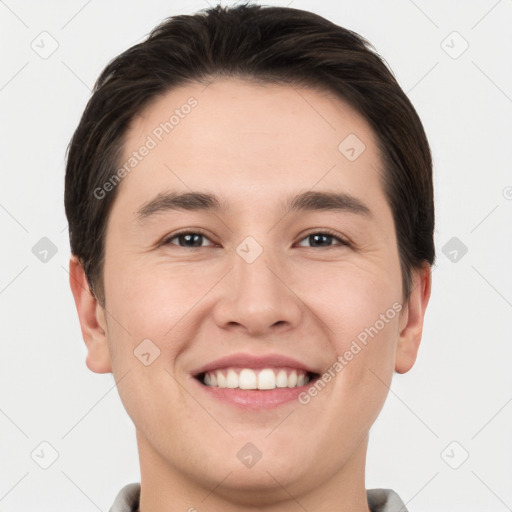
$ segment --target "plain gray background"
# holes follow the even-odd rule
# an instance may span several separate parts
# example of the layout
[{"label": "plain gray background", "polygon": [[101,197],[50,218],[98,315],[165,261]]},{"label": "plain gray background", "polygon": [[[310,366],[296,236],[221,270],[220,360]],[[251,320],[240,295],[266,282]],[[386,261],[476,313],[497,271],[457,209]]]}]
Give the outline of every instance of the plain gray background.
[{"label": "plain gray background", "polygon": [[[512,35],[512,0],[450,1],[401,0],[387,1],[282,0],[265,3],[311,10],[368,38],[387,61],[422,118],[433,152],[435,171],[437,264],[419,359],[410,374],[396,375],[386,404],[372,431],[367,465],[367,487],[394,487],[412,511],[512,511],[512,389],[510,320],[512,311],[512,143]],[[107,511],[121,486],[140,479],[134,428],[122,406],[111,375],[95,375],[84,366],[86,353],[68,281],[69,243],[63,205],[65,150],[100,71],[117,54],[141,40],[165,17],[207,8],[207,1],[78,1],[28,2],[0,0],[1,65],[0,70],[0,153],[1,163],[0,216],[2,239],[0,274],[1,348],[0,373],[0,511]]]}]

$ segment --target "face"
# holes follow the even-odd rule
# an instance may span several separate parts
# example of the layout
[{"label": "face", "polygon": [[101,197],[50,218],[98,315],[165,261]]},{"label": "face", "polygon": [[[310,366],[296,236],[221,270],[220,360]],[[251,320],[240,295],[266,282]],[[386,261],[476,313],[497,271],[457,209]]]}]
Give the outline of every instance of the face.
[{"label": "face", "polygon": [[404,371],[414,360],[420,326],[423,314],[402,303],[402,280],[393,217],[381,185],[382,166],[375,135],[365,120],[345,102],[320,91],[219,79],[207,86],[196,84],[176,89],[155,100],[131,125],[124,148],[123,163],[134,157],[120,184],[107,226],[104,269],[105,311],[96,304],[96,316],[105,333],[89,344],[88,366],[96,371],[113,371],[124,406],[136,426],[142,470],[154,475],[174,473],[211,489],[227,476],[219,492],[255,492],[284,486],[293,494],[325,486],[331,477],[363,466],[367,435],[384,402],[394,370]]}]

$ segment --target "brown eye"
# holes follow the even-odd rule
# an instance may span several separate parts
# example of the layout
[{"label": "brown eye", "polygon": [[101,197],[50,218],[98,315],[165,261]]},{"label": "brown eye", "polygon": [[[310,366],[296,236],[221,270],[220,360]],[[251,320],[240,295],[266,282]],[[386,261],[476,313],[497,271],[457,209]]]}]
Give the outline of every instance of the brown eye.
[{"label": "brown eye", "polygon": [[[301,240],[301,242],[305,240],[309,242],[311,247],[323,247],[342,246],[346,246],[350,244],[341,238],[333,233],[327,232],[314,232],[316,233],[311,233]],[[333,244],[333,240],[337,242]]]},{"label": "brown eye", "polygon": [[[178,245],[187,248],[191,248],[204,247],[203,241],[209,240],[204,234],[196,232],[188,231],[175,234],[164,241],[163,245]],[[172,241],[177,239],[179,243],[175,243]]]}]

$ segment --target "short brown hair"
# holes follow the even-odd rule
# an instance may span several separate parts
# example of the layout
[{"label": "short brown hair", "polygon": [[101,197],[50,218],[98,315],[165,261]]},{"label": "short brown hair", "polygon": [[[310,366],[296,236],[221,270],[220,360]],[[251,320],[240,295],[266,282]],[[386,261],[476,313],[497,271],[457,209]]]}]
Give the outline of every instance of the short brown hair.
[{"label": "short brown hair", "polygon": [[403,281],[404,300],[408,299],[411,289],[411,271],[427,261],[431,266],[436,258],[433,239],[434,213],[431,152],[422,124],[414,108],[385,63],[369,42],[359,35],[310,12],[291,8],[243,4],[232,7],[217,6],[192,15],[181,15],[168,18],[153,30],[145,41],[130,48],[109,63],[98,78],[92,95],[69,145],[65,181],[65,209],[68,220],[71,250],[80,260],[92,291],[103,306],[105,300],[102,275],[107,220],[116,196],[117,186],[102,199],[95,198],[94,190],[111,180],[118,168],[125,135],[130,122],[152,99],[174,88],[194,82],[207,82],[220,76],[328,90],[345,100],[365,118],[376,133],[385,170],[382,185],[394,217]]}]

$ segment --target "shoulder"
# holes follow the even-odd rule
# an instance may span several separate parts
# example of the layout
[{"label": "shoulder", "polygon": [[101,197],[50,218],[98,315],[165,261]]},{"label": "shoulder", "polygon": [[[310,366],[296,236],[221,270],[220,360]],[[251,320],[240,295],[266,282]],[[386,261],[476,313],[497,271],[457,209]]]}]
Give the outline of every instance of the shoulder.
[{"label": "shoulder", "polygon": [[368,504],[371,512],[407,512],[405,505],[396,492],[390,489],[368,489],[367,494]]},{"label": "shoulder", "polygon": [[140,483],[132,483],[125,486],[121,489],[117,495],[113,504],[109,511],[110,512],[137,512],[139,506],[140,488]]}]

